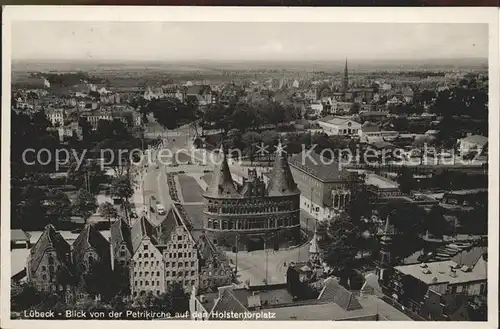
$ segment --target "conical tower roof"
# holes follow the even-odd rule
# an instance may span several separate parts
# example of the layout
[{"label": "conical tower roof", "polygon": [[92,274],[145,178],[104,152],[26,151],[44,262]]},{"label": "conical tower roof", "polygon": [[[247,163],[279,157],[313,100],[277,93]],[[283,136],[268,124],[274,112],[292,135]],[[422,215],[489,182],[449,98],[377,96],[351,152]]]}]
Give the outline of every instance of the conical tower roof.
[{"label": "conical tower roof", "polygon": [[222,145],[220,151],[219,155],[223,158],[216,162],[216,166],[214,170],[212,180],[209,185],[206,191],[205,196],[215,198],[230,198],[239,197],[240,195],[237,190],[234,182],[232,178],[231,174],[223,146]]},{"label": "conical tower roof", "polygon": [[389,242],[392,240],[392,236],[393,232],[392,228],[390,224],[390,219],[389,221],[390,216],[387,216],[384,228],[382,233],[381,240],[384,242]]},{"label": "conical tower roof", "polygon": [[282,196],[300,193],[294,180],[289,166],[286,153],[280,141],[277,147],[276,157],[275,159],[273,168],[270,176],[268,188],[268,196]]}]

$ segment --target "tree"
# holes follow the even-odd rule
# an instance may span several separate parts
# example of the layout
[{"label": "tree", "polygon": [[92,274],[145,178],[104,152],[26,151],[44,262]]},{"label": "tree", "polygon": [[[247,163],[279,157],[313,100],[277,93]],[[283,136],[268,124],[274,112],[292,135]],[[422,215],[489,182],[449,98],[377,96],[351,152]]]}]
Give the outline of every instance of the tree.
[{"label": "tree", "polygon": [[47,192],[46,199],[47,213],[49,216],[53,216],[58,219],[65,220],[69,219],[71,212],[71,202],[68,197],[65,193],[59,190],[51,189]]},{"label": "tree", "polygon": [[129,200],[134,193],[134,188],[132,184],[132,178],[128,175],[120,175],[113,178],[111,185],[111,193],[112,197],[120,200],[122,210],[124,210],[126,219],[128,219],[128,212]]},{"label": "tree", "polygon": [[228,132],[226,141],[227,141],[228,146],[227,144],[228,149],[241,149],[242,143],[242,134],[240,130],[236,128],[233,128]]},{"label": "tree", "polygon": [[347,285],[347,281],[352,273],[355,258],[358,253],[359,249],[360,233],[357,227],[345,216],[340,216],[332,221],[325,232],[324,228],[320,229],[325,233],[320,233],[323,235],[320,239],[320,246],[323,246],[325,253],[325,262],[331,267],[334,274],[340,278],[340,283],[345,286]]},{"label": "tree", "polygon": [[411,192],[415,187],[415,183],[416,183],[412,173],[407,167],[402,167],[400,172],[397,178],[397,183],[399,184],[399,188],[403,193],[407,194]]},{"label": "tree", "polygon": [[111,226],[111,219],[113,218],[117,218],[118,214],[116,208],[109,202],[105,202],[99,206],[99,210],[100,214],[104,219],[108,220],[108,222]]},{"label": "tree", "polygon": [[84,189],[80,189],[75,200],[72,205],[73,213],[84,218],[85,219],[89,218],[93,214],[94,214],[98,207],[96,196]]},{"label": "tree", "polygon": [[424,227],[427,231],[427,232],[436,237],[441,237],[449,231],[449,225],[444,217],[444,213],[441,207],[436,205],[432,207],[430,211],[425,218],[424,223]]},{"label": "tree", "polygon": [[369,218],[372,213],[372,208],[369,202],[368,192],[363,191],[359,191],[353,195],[351,202],[347,206],[346,213],[350,218],[353,223],[359,223],[362,218]]},{"label": "tree", "polygon": [[14,311],[21,312],[29,309],[39,304],[48,299],[48,295],[42,291],[38,290],[32,283],[26,283],[21,286],[19,290],[11,290],[11,309]]}]

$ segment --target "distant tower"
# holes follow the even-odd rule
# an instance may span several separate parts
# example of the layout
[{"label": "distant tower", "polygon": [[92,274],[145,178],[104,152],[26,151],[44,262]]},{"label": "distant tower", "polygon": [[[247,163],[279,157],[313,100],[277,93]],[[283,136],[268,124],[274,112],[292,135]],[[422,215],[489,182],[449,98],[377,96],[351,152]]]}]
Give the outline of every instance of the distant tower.
[{"label": "distant tower", "polygon": [[343,86],[343,92],[346,93],[347,93],[349,86],[348,71],[348,67],[347,58],[346,58],[344,71]]},{"label": "distant tower", "polygon": [[386,220],[385,226],[380,239],[380,258],[379,263],[376,270],[380,281],[384,280],[386,276],[385,271],[390,267],[392,263],[390,250],[392,242],[392,231],[390,227],[389,215]]}]

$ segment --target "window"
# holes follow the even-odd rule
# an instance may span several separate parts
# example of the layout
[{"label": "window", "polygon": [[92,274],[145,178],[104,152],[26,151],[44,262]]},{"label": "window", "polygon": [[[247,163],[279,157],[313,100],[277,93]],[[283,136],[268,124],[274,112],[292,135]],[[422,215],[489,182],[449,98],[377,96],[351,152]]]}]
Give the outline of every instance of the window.
[{"label": "window", "polygon": [[135,281],[134,284],[136,287],[138,283],[138,281]]},{"label": "window", "polygon": [[166,262],[165,265],[166,267],[170,267],[170,262]]},{"label": "window", "polygon": [[139,277],[143,276],[142,275],[142,272],[139,272]]},{"label": "window", "polygon": [[157,282],[157,286],[161,285],[160,284],[160,281],[155,281]]},{"label": "window", "polygon": [[47,279],[47,275],[45,274],[43,274],[42,277],[43,280],[46,280]]},{"label": "window", "polygon": [[46,266],[42,266],[42,271],[46,271]]},{"label": "window", "polygon": [[148,250],[148,246],[149,245],[145,244],[143,249],[146,250]]},{"label": "window", "polygon": [[149,281],[146,280],[145,282],[145,286],[148,286],[149,285]]},{"label": "window", "polygon": [[194,276],[195,275],[195,271],[191,271],[191,276]]},{"label": "window", "polygon": [[176,271],[172,271],[172,276],[176,277],[174,276],[176,276]]},{"label": "window", "polygon": [[180,234],[178,237],[177,235],[177,240],[180,241],[182,240],[182,236]]},{"label": "window", "polygon": [[190,258],[191,258],[192,255],[190,251],[188,254],[189,259]]},{"label": "window", "polygon": [[183,276],[183,272],[181,271],[178,272],[178,277],[182,277]]},{"label": "window", "polygon": [[139,283],[140,287],[141,286],[143,285],[143,281],[141,280]]},{"label": "window", "polygon": [[193,267],[195,262],[193,261],[191,261],[191,267]]},{"label": "window", "polygon": [[145,276],[149,276],[149,272],[146,271],[145,274]]},{"label": "window", "polygon": [[160,271],[157,271],[157,275],[159,278],[160,274]]},{"label": "window", "polygon": [[167,277],[170,276],[170,271],[166,271],[166,275]]},{"label": "window", "polygon": [[189,262],[186,261],[184,264],[185,267],[188,267],[189,266]]},{"label": "window", "polygon": [[151,282],[152,287],[153,286],[155,285],[155,281],[153,279]]},{"label": "window", "polygon": [[178,266],[180,269],[183,265],[183,263],[181,262],[180,263],[179,261]]},{"label": "window", "polygon": [[144,261],[144,265],[146,268],[149,264],[149,263],[147,260],[145,263]]},{"label": "window", "polygon": [[126,252],[124,251],[120,251],[119,254],[120,257],[125,257],[126,256]]},{"label": "window", "polygon": [[138,253],[138,258],[142,258],[142,254],[140,253]]},{"label": "window", "polygon": [[180,251],[178,254],[178,258],[182,258],[182,254]]},{"label": "window", "polygon": [[194,286],[195,284],[195,280],[191,280],[191,285]]},{"label": "window", "polygon": [[175,268],[176,266],[176,262],[172,262],[172,267]]},{"label": "window", "polygon": [[169,258],[172,258],[172,253],[169,253]]},{"label": "window", "polygon": [[156,266],[159,266],[159,261],[156,261]]},{"label": "window", "polygon": [[189,275],[189,271],[185,271],[185,276],[188,277]]},{"label": "window", "polygon": [[134,272],[134,277],[138,276],[137,275],[137,272]]},{"label": "window", "polygon": [[154,253],[150,253],[150,257],[153,258],[154,258]]},{"label": "window", "polygon": [[184,248],[187,248],[187,244],[184,244]]},{"label": "window", "polygon": [[182,248],[182,244],[180,242],[177,246],[178,249],[181,249]]}]

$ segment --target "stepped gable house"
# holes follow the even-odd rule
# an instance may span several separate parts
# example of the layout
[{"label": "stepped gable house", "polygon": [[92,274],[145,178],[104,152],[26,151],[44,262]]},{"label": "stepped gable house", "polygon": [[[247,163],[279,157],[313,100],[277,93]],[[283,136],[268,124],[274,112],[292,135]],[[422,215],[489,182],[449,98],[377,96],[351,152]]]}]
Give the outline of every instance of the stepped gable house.
[{"label": "stepped gable house", "polygon": [[248,251],[269,248],[279,249],[278,248],[297,244],[300,240],[300,191],[295,183],[289,167],[286,154],[279,143],[273,169],[267,186],[262,177],[258,176],[256,170],[249,170],[248,177],[241,186],[233,181],[224,150],[221,151],[222,157],[222,162],[214,171],[212,180],[204,194],[205,201],[204,218],[204,228],[206,236],[216,245],[223,248],[230,248]]},{"label": "stepped gable house", "polygon": [[188,291],[198,284],[198,262],[196,244],[186,227],[182,222],[176,208],[172,206],[167,213],[163,221],[157,226],[153,225],[147,218],[143,217],[136,221],[131,230],[132,234],[132,245],[133,255],[131,261],[131,289],[133,297],[146,295],[147,291],[157,295],[165,293],[174,282],[178,282]]}]

